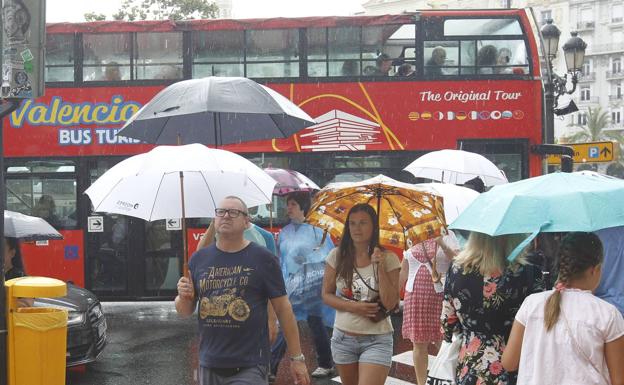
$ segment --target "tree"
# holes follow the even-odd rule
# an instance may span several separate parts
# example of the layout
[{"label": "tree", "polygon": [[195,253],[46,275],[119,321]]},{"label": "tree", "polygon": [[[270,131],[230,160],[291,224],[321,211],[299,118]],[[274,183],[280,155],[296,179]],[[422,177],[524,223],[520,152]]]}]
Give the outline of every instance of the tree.
[{"label": "tree", "polygon": [[218,6],[206,0],[124,0],[118,12],[113,15],[113,20],[125,20],[129,21],[140,20],[162,20],[166,19],[175,20],[216,18],[218,14]]},{"label": "tree", "polygon": [[102,14],[98,14],[94,12],[90,12],[84,14],[85,21],[89,22],[96,21],[102,21],[106,20],[106,15]]},{"label": "tree", "polygon": [[566,142],[571,143],[593,142],[600,141],[616,141],[619,145],[619,161],[622,161],[624,156],[624,137],[621,133],[612,131],[607,131],[610,121],[607,111],[602,111],[602,107],[597,107],[592,110],[591,106],[588,110],[586,124],[580,125],[571,124],[570,126],[580,127],[581,131],[577,132],[569,137],[566,138]]}]

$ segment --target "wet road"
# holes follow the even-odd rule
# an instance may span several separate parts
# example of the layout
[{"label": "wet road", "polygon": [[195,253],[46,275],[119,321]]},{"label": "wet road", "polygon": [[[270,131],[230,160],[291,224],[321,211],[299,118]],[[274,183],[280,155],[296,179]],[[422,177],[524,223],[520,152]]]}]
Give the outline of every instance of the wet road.
[{"label": "wet road", "polygon": [[[97,361],[82,369],[67,371],[67,385],[164,385],[181,384],[196,385],[197,349],[197,329],[195,316],[187,320],[183,320],[178,317],[171,302],[150,302],[102,303],[108,325],[108,345]],[[389,380],[386,384],[398,384],[413,383],[413,367],[395,362],[389,375],[410,382],[396,382]],[[300,329],[303,346],[310,370],[316,368],[314,350],[307,327],[303,324]],[[400,338],[400,319],[396,318],[392,320],[395,325],[395,355],[410,349],[410,345]],[[288,385],[292,383],[289,376],[287,359],[279,369],[276,385]],[[330,378],[313,380],[313,384],[318,385],[336,384]]]}]

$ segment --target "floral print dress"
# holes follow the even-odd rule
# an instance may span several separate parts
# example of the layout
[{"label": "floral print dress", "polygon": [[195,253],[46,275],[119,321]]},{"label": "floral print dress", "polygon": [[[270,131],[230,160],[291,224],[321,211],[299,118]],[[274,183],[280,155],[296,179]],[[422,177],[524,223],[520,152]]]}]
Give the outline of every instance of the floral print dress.
[{"label": "floral print dress", "polygon": [[515,385],[516,376],[504,370],[501,363],[501,357],[511,330],[515,315],[527,295],[543,290],[540,279],[541,274],[537,266],[514,264],[510,265],[501,273],[483,276],[477,271],[465,271],[460,265],[454,264],[448,273],[445,285],[442,315],[442,322],[445,341],[451,342],[453,333],[459,333],[463,341],[459,354],[456,381],[457,385]]}]

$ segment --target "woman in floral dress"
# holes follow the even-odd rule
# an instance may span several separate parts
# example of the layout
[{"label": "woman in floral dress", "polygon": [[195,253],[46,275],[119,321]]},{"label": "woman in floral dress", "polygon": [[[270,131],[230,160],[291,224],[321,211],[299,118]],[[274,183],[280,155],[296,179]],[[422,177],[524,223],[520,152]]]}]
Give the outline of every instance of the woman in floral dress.
[{"label": "woman in floral dress", "polygon": [[461,347],[455,381],[459,385],[515,385],[515,375],[507,372],[502,367],[501,358],[516,314],[525,297],[541,290],[540,270],[535,266],[526,264],[523,253],[510,263],[505,259],[522,240],[522,236],[510,235],[493,237],[480,233],[472,232],[465,248],[455,259],[446,279],[442,315],[442,322],[445,340],[450,343],[454,333],[458,333],[463,342]]}]

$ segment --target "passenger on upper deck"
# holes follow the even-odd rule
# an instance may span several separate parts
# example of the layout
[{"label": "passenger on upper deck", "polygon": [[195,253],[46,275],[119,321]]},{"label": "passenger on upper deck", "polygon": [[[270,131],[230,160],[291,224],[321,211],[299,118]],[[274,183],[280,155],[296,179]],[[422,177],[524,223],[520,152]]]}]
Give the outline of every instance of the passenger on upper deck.
[{"label": "passenger on upper deck", "polygon": [[446,52],[444,48],[440,46],[436,46],[432,51],[431,56],[425,65],[425,76],[439,76],[444,75],[442,68],[445,62],[446,58]]},{"label": "passenger on upper deck", "polygon": [[342,66],[341,73],[342,76],[355,76],[359,75],[358,61],[355,59],[348,59],[346,60],[345,60]]},{"label": "passenger on upper deck", "polygon": [[485,45],[478,50],[477,57],[478,74],[494,74],[494,67],[497,63],[498,51],[496,47],[492,45]]},{"label": "passenger on upper deck", "polygon": [[106,65],[105,70],[104,79],[102,80],[109,81],[120,81],[123,79],[122,78],[120,70],[119,65],[117,62],[111,61]]},{"label": "passenger on upper deck", "polygon": [[374,71],[373,71],[371,75],[376,76],[388,76],[389,72],[392,67],[392,60],[389,55],[385,53],[381,53],[376,59],[376,67]]},{"label": "passenger on upper deck", "polygon": [[404,63],[399,67],[397,72],[394,76],[413,76],[415,71],[412,65],[408,63]]}]

